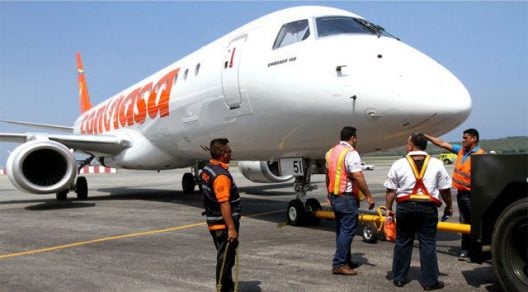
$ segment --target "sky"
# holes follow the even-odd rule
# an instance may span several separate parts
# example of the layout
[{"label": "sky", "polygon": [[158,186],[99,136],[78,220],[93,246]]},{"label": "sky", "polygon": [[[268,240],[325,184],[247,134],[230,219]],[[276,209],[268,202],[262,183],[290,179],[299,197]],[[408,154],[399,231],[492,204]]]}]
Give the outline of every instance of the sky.
[{"label": "sky", "polygon": [[[0,119],[14,120],[71,126],[79,114],[77,79],[75,63],[75,52],[81,51],[92,104],[98,103],[229,32],[259,17],[280,9],[303,5],[324,5],[348,10],[384,27],[387,31],[436,60],[457,76],[472,95],[473,108],[471,115],[462,125],[442,137],[449,141],[460,141],[464,129],[472,127],[479,129],[481,139],[489,139],[528,135],[528,2],[520,1],[167,1],[117,2],[95,1],[87,2],[69,1],[47,2],[0,1]],[[6,163],[9,149],[13,149],[18,145],[0,143],[0,167]],[[0,123],[0,132],[43,131]]]}]

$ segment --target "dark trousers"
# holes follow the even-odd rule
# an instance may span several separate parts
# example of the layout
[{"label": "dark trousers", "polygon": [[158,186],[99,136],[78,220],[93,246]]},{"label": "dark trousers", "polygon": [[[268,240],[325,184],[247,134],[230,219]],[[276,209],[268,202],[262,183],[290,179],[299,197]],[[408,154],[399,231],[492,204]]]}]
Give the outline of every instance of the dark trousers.
[{"label": "dark trousers", "polygon": [[[458,191],[457,196],[457,200],[459,211],[459,219],[460,223],[467,224],[471,224],[471,195],[470,191]],[[468,251],[470,250],[470,238],[471,238],[469,234],[462,234],[461,246],[461,250]]]},{"label": "dark trousers", "polygon": [[333,268],[337,268],[342,266],[347,265],[351,262],[351,246],[354,234],[355,234],[358,221],[359,212],[358,209],[358,202],[355,197],[350,194],[339,196],[329,195],[330,200],[336,219],[336,250],[333,261]]},{"label": "dark trousers", "polygon": [[394,282],[405,282],[409,273],[414,239],[416,234],[419,240],[420,264],[423,285],[435,285],[438,281],[439,270],[436,249],[436,241],[438,217],[438,211],[436,206],[432,203],[426,203],[409,201],[397,204],[396,218],[397,236],[394,249],[393,265],[392,269]]},{"label": "dark trousers", "polygon": [[[220,291],[234,291],[234,283],[232,275],[232,269],[235,263],[237,249],[238,245],[238,241],[233,242],[229,243],[227,239],[228,235],[227,229],[222,230],[210,231],[217,251],[216,278],[216,283],[218,288],[219,280],[221,281],[221,287]],[[238,222],[235,222],[237,233],[239,229]],[[223,269],[223,273],[221,276],[222,265],[224,265]],[[224,255],[225,257],[225,264],[224,261]]]}]

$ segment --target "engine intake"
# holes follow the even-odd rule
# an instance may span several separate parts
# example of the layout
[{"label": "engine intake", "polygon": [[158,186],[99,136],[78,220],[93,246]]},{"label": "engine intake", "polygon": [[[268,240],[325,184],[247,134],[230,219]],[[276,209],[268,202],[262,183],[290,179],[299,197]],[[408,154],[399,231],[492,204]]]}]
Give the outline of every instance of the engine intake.
[{"label": "engine intake", "polygon": [[275,182],[284,182],[292,179],[294,177],[291,175],[283,176],[280,174],[279,161],[272,162],[262,161],[238,161],[238,167],[241,173],[248,179],[254,182],[272,183]]},{"label": "engine intake", "polygon": [[6,166],[9,179],[16,188],[22,191],[37,194],[46,194],[59,192],[67,188],[72,185],[77,174],[75,157],[71,151],[66,147],[58,142],[46,140],[42,141],[37,140],[27,142],[19,146],[9,155]]}]

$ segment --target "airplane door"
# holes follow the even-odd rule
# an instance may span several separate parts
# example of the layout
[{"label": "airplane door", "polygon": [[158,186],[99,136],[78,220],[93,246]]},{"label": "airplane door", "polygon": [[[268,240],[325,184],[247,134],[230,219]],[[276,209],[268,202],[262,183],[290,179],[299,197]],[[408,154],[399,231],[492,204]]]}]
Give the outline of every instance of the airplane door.
[{"label": "airplane door", "polygon": [[236,109],[239,108],[242,100],[240,91],[239,80],[239,69],[244,46],[245,46],[247,38],[247,33],[232,40],[229,44],[224,55],[224,67],[222,71],[222,79],[223,93],[226,104],[232,109]]}]

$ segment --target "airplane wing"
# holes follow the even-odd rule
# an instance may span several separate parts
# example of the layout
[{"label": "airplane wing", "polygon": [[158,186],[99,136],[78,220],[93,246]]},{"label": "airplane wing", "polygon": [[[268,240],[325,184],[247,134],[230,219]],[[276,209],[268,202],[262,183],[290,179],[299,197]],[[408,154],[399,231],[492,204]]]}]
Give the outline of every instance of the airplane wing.
[{"label": "airplane wing", "polygon": [[6,120],[0,120],[0,122],[31,127],[58,131],[72,133],[73,131],[73,127],[64,126],[58,125],[44,124],[18,121]]},{"label": "airplane wing", "polygon": [[123,139],[113,135],[88,135],[66,134],[53,134],[31,133],[0,133],[0,141],[4,142],[21,143],[36,140],[50,140],[58,142],[69,148],[90,153],[94,153],[115,155],[127,148],[131,146],[131,142],[129,140]]}]

